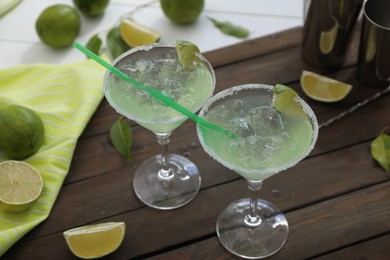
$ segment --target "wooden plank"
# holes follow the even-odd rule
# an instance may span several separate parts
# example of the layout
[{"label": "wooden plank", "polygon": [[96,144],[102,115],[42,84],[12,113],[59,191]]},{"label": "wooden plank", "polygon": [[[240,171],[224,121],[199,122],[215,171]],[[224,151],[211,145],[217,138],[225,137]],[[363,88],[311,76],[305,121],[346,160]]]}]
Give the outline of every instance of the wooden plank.
[{"label": "wooden plank", "polygon": [[[50,217],[36,229],[23,238],[21,243],[14,246],[20,257],[27,257],[30,252],[30,248],[35,248],[33,256],[46,256],[45,248],[39,248],[39,244],[57,240],[55,250],[50,250],[53,257],[60,257],[66,250],[62,242],[62,231],[72,227],[83,225],[93,222],[118,221],[125,221],[128,228],[128,234],[125,239],[123,247],[118,254],[125,258],[134,257],[158,251],[188,241],[198,240],[211,235],[215,232],[215,221],[218,215],[227,204],[242,197],[247,197],[248,192],[243,179],[204,189],[200,192],[193,202],[182,208],[171,211],[159,211],[141,205],[134,197],[131,188],[131,177],[122,171],[66,186],[62,189],[56,205]],[[262,192],[261,197],[272,202],[285,212],[304,207],[343,194],[386,181],[388,178],[381,169],[373,167],[366,151],[367,143],[365,143],[332,153],[305,160],[284,173],[274,176],[265,182]],[[209,173],[221,175],[227,170],[221,167],[218,172]],[[302,225],[293,221],[291,225]],[[187,223],[197,223],[192,226]],[[313,210],[309,214],[316,214]]]},{"label": "wooden plank", "polygon": [[288,255],[293,255],[301,259],[320,254],[328,251],[337,248],[390,231],[390,225],[388,221],[388,213],[390,209],[390,182],[388,182],[378,185],[344,196],[337,197],[336,199],[323,202],[307,208],[301,211],[293,212],[287,215],[291,225],[291,230],[288,243],[275,257],[275,259],[284,259]]},{"label": "wooden plank", "polygon": [[389,248],[390,234],[388,234],[356,244],[322,256],[313,258],[313,259],[320,260],[346,259],[376,259],[381,260],[390,259],[390,252]]},{"label": "wooden plank", "polygon": [[[290,230],[288,241],[280,251],[266,259],[306,259],[352,243],[356,242],[390,231],[390,225],[388,221],[388,212],[390,208],[390,180],[384,183],[329,200],[287,214]],[[214,237],[148,259],[238,259],[222,247],[217,238]],[[371,259],[387,259],[390,255],[388,249],[388,243],[389,235],[369,242],[318,258],[319,259],[363,259],[364,255]]]},{"label": "wooden plank", "polygon": [[291,29],[255,39],[249,40],[236,44],[209,52],[207,52],[203,55],[209,60],[213,67],[219,67],[224,65],[229,64],[259,56],[269,53],[299,45],[302,40],[302,27],[297,27]]}]

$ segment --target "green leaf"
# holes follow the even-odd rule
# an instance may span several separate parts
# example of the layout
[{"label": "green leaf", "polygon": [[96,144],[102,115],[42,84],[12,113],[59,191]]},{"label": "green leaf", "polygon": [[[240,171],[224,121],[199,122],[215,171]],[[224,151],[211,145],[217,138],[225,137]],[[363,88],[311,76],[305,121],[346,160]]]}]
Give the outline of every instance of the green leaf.
[{"label": "green leaf", "polygon": [[107,46],[110,51],[112,59],[114,59],[116,58],[126,51],[130,49],[130,48],[122,39],[120,35],[119,27],[114,27],[108,32],[107,37]]},{"label": "green leaf", "polygon": [[131,163],[134,168],[135,166],[135,162],[133,158],[132,157],[130,150],[133,143],[132,136],[132,128],[125,122],[123,117],[120,117],[112,126],[110,130],[110,138],[111,142],[116,150],[121,156],[125,158]]},{"label": "green leaf", "polygon": [[210,19],[216,28],[217,27],[221,31],[226,34],[229,35],[239,38],[246,38],[249,36],[250,32],[249,30],[243,27],[236,25],[232,24],[231,22],[225,21],[224,22],[218,21],[212,18],[208,17],[209,21]]},{"label": "green leaf", "polygon": [[390,136],[384,133],[384,130],[378,137],[373,140],[370,147],[371,149],[371,154],[374,159],[388,172],[386,173],[390,173]]},{"label": "green leaf", "polygon": [[97,55],[99,55],[100,49],[102,45],[102,41],[97,34],[95,34],[89,39],[86,45],[86,49],[87,48],[92,52]]}]

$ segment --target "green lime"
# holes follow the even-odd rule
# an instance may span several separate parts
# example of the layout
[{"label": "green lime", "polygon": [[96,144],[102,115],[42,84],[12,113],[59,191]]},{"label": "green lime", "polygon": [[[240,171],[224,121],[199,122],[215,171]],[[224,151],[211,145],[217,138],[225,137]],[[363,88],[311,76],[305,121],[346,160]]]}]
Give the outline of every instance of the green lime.
[{"label": "green lime", "polygon": [[73,0],[74,5],[75,5],[80,12],[88,16],[97,16],[103,14],[105,10],[109,3],[109,0]]},{"label": "green lime", "polygon": [[186,24],[195,21],[202,11],[204,7],[204,0],[160,0],[161,7],[165,15],[174,22],[180,24]]},{"label": "green lime", "polygon": [[0,108],[0,151],[6,155],[9,159],[20,160],[30,156],[38,151],[42,145],[44,140],[44,125],[42,120],[38,114],[32,110],[23,106],[13,105],[8,105]]},{"label": "green lime", "polygon": [[61,47],[69,46],[72,44],[79,33],[81,24],[80,16],[75,8],[65,4],[57,4],[48,7],[42,11],[37,20],[35,24],[36,31],[40,39],[46,44],[52,47],[60,48]]}]

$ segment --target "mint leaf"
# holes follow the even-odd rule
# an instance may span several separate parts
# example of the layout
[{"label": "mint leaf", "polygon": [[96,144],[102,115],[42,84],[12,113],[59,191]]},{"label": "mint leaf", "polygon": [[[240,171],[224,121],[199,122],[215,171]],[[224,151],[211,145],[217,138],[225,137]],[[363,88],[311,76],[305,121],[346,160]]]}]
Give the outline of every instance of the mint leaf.
[{"label": "mint leaf", "polygon": [[130,49],[130,48],[122,39],[120,35],[120,32],[118,27],[114,27],[112,28],[111,28],[107,35],[106,42],[107,42],[107,46],[110,52],[111,56],[113,60],[119,56],[126,51]]},{"label": "mint leaf", "polygon": [[136,165],[134,160],[132,157],[130,150],[133,143],[132,136],[132,128],[125,122],[123,117],[120,117],[112,126],[110,130],[110,138],[111,142],[116,150],[122,157],[126,158],[129,163],[135,168]]},{"label": "mint leaf", "polygon": [[217,27],[221,31],[226,34],[229,35],[239,38],[246,38],[248,37],[250,33],[248,29],[245,28],[237,25],[235,25],[230,22],[226,21],[222,22],[209,17],[208,16],[209,21],[210,19],[216,28]]},{"label": "mint leaf", "polygon": [[371,154],[374,159],[388,172],[386,173],[390,173],[390,136],[384,133],[384,130],[378,137],[373,140],[370,146]]},{"label": "mint leaf", "polygon": [[97,34],[95,34],[89,39],[86,45],[86,48],[93,52],[94,54],[99,55],[100,49],[102,45],[102,41]]}]

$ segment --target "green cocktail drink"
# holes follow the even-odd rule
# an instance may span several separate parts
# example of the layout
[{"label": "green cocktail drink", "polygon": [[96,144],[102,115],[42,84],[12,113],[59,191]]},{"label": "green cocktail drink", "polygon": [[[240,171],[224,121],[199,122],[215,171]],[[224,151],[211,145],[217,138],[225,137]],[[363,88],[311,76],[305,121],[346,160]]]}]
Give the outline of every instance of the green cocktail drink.
[{"label": "green cocktail drink", "polygon": [[[313,144],[313,131],[312,120],[306,113],[299,113],[294,116],[290,116],[277,111],[272,105],[273,91],[273,86],[264,86],[263,88],[251,87],[248,84],[246,89],[235,87],[224,93],[224,97],[213,103],[204,113],[204,118],[211,123],[219,125],[235,133],[240,138],[232,139],[208,129],[200,128],[202,141],[206,149],[219,161],[229,168],[234,170],[245,178],[251,180],[262,180],[291,166],[302,159]],[[298,103],[305,107],[306,103]]]},{"label": "green cocktail drink", "polygon": [[[198,110],[213,93],[215,82],[213,70],[208,62],[203,57],[194,67],[184,67],[178,61],[176,51],[173,46],[157,45],[137,48],[122,56],[115,63],[115,67],[146,86],[154,88],[189,110],[194,112]],[[121,114],[135,121],[146,128],[156,133],[167,133],[172,131],[187,119],[186,117],[172,108],[165,105],[142,90],[136,88],[129,83],[122,80],[114,76],[110,76],[105,78],[105,95],[111,106]]]},{"label": "green cocktail drink", "polygon": [[[186,157],[176,154],[167,154],[167,146],[170,140],[171,132],[188,118],[171,107],[166,105],[145,91],[134,86],[130,83],[119,78],[110,72],[107,72],[104,78],[104,90],[105,96],[110,105],[119,113],[132,120],[155,133],[158,142],[163,148],[161,154],[148,159],[138,166],[133,179],[133,187],[136,194],[141,201],[150,206],[159,209],[172,209],[180,207],[191,201],[199,191],[201,180],[197,167]],[[113,63],[115,67],[136,81],[141,83],[145,86],[156,90],[188,110],[195,112],[200,109],[214,91],[215,85],[215,77],[213,69],[209,63],[201,54],[194,52],[195,57],[193,63],[183,66],[179,61],[175,46],[171,45],[155,44],[134,48],[118,57]]]},{"label": "green cocktail drink", "polygon": [[318,125],[315,115],[309,106],[290,88],[283,86],[277,89],[272,86],[259,84],[248,84],[229,88],[215,95],[206,102],[199,115],[211,123],[218,125],[236,134],[237,138],[230,138],[216,131],[197,125],[198,137],[205,151],[216,160],[228,168],[236,172],[246,179],[251,195],[249,199],[245,198],[231,203],[225,209],[218,218],[216,228],[219,239],[225,248],[234,254],[244,258],[253,259],[263,258],[272,255],[282,248],[287,239],[288,233],[288,224],[286,218],[272,203],[256,198],[263,182],[267,178],[288,168],[293,166],[304,158],[313,148],[318,136]]}]

